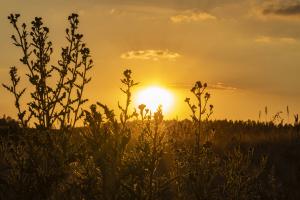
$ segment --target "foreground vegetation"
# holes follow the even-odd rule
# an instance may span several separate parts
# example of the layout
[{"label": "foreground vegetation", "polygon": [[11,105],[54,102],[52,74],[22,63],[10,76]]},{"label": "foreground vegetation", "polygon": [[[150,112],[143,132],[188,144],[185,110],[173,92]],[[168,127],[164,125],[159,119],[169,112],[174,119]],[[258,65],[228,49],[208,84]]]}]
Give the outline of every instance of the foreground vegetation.
[{"label": "foreground vegetation", "polygon": [[[20,78],[15,67],[10,70],[11,83],[3,86],[14,95],[16,108],[18,112],[18,121],[7,118],[0,118],[0,199],[144,199],[148,200],[159,199],[226,199],[230,200],[253,199],[299,199],[300,194],[297,190],[300,176],[298,156],[300,152],[299,137],[299,124],[297,118],[294,125],[287,125],[270,123],[219,121],[208,120],[213,112],[213,106],[209,104],[210,94],[206,92],[208,84],[197,81],[190,91],[194,98],[186,98],[186,102],[191,111],[191,120],[175,121],[164,120],[161,106],[152,114],[143,103],[135,111],[131,106],[131,90],[137,83],[132,80],[132,71],[126,70],[123,74],[121,92],[126,96],[126,102],[119,104],[120,115],[116,115],[108,106],[99,102],[92,104],[87,111],[81,106],[88,101],[82,97],[85,86],[89,81],[88,72],[93,66],[88,47],[82,42],[83,36],[78,33],[78,15],[72,14],[69,18],[70,28],[66,29],[67,46],[62,49],[61,58],[56,66],[49,64],[53,44],[48,40],[49,29],[43,26],[42,18],[35,18],[29,33],[26,24],[18,25],[19,15],[10,15],[9,20],[17,32],[17,36],[12,36],[15,45],[24,52],[21,61],[28,69],[27,77],[31,87],[31,101],[26,104],[21,103],[21,98],[25,93],[25,89],[18,90]],[[84,127],[75,127],[79,120],[84,120]],[[54,86],[50,84],[53,76],[57,82]],[[22,105],[28,106],[22,109]]]},{"label": "foreground vegetation", "polygon": [[[194,123],[188,120],[182,121],[163,121],[160,111],[144,120],[137,120],[129,122],[124,126],[112,116],[110,110],[106,110],[104,114],[100,114],[98,106],[92,106],[91,110],[87,115],[86,127],[69,130],[47,130],[24,128],[20,128],[16,122],[2,119],[1,123],[0,170],[0,199],[231,199],[298,199],[300,195],[298,191],[300,163],[298,159],[300,151],[299,127],[293,126],[285,126],[279,127],[273,124],[266,124],[251,122],[209,121],[203,123],[203,141],[200,145],[199,151],[195,151]],[[214,126],[214,132],[205,130],[211,130]]]}]

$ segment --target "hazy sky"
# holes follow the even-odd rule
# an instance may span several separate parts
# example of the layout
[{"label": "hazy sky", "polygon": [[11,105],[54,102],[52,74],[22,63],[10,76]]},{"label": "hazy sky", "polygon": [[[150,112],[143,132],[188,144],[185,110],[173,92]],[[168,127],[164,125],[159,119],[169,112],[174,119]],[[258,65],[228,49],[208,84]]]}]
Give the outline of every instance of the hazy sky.
[{"label": "hazy sky", "polygon": [[[169,116],[186,116],[187,109],[183,102],[191,87],[196,80],[208,82],[212,96],[211,102],[215,105],[215,118],[245,119],[257,119],[259,110],[263,110],[266,104],[269,108],[270,112],[285,111],[288,104],[292,113],[300,112],[300,1],[292,0],[153,0],[100,0],[70,1],[12,0],[8,1],[0,0],[0,44],[1,48],[0,61],[0,77],[1,83],[7,83],[9,67],[15,65],[24,73],[25,68],[18,60],[21,51],[11,44],[10,35],[14,32],[6,17],[11,13],[21,13],[21,20],[29,23],[36,16],[41,16],[50,28],[50,36],[53,41],[56,52],[52,58],[54,64],[60,52],[60,48],[64,43],[64,30],[67,24],[67,16],[74,11],[80,15],[80,31],[84,34],[84,38],[91,50],[95,65],[92,73],[93,79],[85,93],[92,103],[99,101],[115,107],[120,94],[118,88],[120,84],[119,80],[124,69],[129,68],[133,71],[134,78],[141,83],[141,87],[154,84],[159,84],[173,91],[176,96],[174,112]],[[15,116],[13,99],[8,92],[0,87],[0,115],[5,114]]]}]

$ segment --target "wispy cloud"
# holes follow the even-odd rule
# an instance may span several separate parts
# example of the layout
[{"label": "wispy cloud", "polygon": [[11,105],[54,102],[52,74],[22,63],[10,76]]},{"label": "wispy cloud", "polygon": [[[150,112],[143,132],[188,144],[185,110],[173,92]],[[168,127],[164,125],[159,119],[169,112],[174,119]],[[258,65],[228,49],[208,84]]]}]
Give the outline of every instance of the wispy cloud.
[{"label": "wispy cloud", "polygon": [[[208,89],[215,90],[224,90],[233,91],[239,89],[236,87],[234,87],[221,82],[216,82],[218,83],[208,83]],[[194,86],[193,85],[192,83],[174,83],[167,85],[172,88],[181,89],[190,89]]]},{"label": "wispy cloud", "polygon": [[217,90],[237,90],[238,88],[231,86],[221,82],[219,82],[215,84],[211,84],[209,87],[209,88]]},{"label": "wispy cloud", "polygon": [[151,49],[147,50],[129,51],[124,53],[119,56],[123,59],[132,59],[149,60],[153,60],[155,61],[163,59],[174,60],[181,56],[179,53],[174,52],[167,50],[154,50]]},{"label": "wispy cloud", "polygon": [[206,12],[202,12],[198,11],[188,10],[176,15],[170,17],[170,20],[174,23],[182,23],[187,22],[185,23],[193,22],[209,20],[213,20],[217,19],[216,16],[213,15]]},{"label": "wispy cloud", "polygon": [[[165,8],[175,10],[180,10],[197,9],[210,10],[215,8],[225,6],[223,5],[233,4],[237,3],[237,0],[183,0],[130,0],[89,0],[91,3],[92,1],[91,6],[98,5],[108,5],[112,7],[123,6],[135,6],[148,7]],[[245,1],[249,1],[247,0],[238,0],[238,3]]]},{"label": "wispy cloud", "polygon": [[120,9],[119,9],[114,8],[110,10],[109,13],[109,14],[114,15],[121,15],[125,13],[125,11]]},{"label": "wispy cloud", "polygon": [[290,37],[277,37],[263,36],[259,36],[253,40],[256,41],[254,42],[268,44],[281,43],[285,43],[290,44],[295,43],[298,41],[294,38]]},{"label": "wispy cloud", "polygon": [[254,39],[254,41],[258,43],[271,43],[271,38],[267,36],[260,36]]}]

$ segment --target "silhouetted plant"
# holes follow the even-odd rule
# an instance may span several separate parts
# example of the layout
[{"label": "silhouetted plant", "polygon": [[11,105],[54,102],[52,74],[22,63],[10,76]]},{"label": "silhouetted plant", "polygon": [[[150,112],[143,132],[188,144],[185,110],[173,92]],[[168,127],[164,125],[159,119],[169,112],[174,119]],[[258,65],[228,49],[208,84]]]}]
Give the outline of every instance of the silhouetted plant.
[{"label": "silhouetted plant", "polygon": [[202,84],[200,81],[197,81],[191,91],[194,95],[196,98],[196,104],[193,104],[190,100],[190,98],[186,98],[185,101],[188,105],[192,113],[191,116],[194,123],[196,127],[195,136],[195,148],[196,152],[200,152],[200,144],[201,126],[204,114],[207,120],[210,117],[213,112],[213,105],[209,105],[209,109],[208,106],[208,99],[209,101],[211,95],[210,94],[206,92],[207,87],[207,83]]},{"label": "silhouetted plant", "polygon": [[[133,86],[138,85],[132,79],[130,69],[123,72],[124,77],[121,81],[125,88],[120,90],[126,95],[126,103],[124,108],[118,103],[120,111],[121,109],[120,118],[120,124],[116,118],[114,112],[105,105],[98,102],[97,104],[90,107],[90,111],[85,111],[85,118],[86,128],[82,135],[85,137],[89,155],[91,155],[96,166],[100,171],[101,183],[102,189],[101,191],[104,199],[116,199],[120,198],[121,174],[124,153],[131,136],[131,131],[127,126],[127,121],[136,115],[136,112],[130,113],[129,109],[131,102],[131,91]],[[103,109],[103,114],[97,110],[97,106]]]},{"label": "silhouetted plant", "polygon": [[300,125],[299,118],[299,114],[295,114],[294,117],[294,126],[296,134],[296,138],[299,138],[300,134]]},{"label": "silhouetted plant", "polygon": [[[17,33],[11,37],[14,45],[22,50],[23,55],[20,60],[28,69],[27,75],[29,83],[33,86],[33,90],[30,94],[32,100],[27,104],[29,113],[26,117],[26,111],[21,110],[20,99],[26,90],[24,88],[19,92],[15,89],[19,83],[20,79],[17,74],[17,69],[13,66],[10,71],[12,86],[4,85],[4,87],[14,94],[15,100],[15,104],[18,110],[18,118],[25,127],[33,116],[35,118],[34,123],[36,127],[47,129],[53,128],[56,122],[60,122],[60,127],[74,127],[77,121],[81,118],[83,113],[80,107],[88,100],[83,98],[83,93],[85,86],[91,79],[87,77],[87,72],[92,68],[93,63],[90,57],[90,51],[82,41],[83,35],[78,33],[78,28],[79,22],[77,14],[73,14],[68,17],[70,28],[66,29],[67,46],[62,49],[61,58],[58,62],[57,66],[49,64],[53,52],[52,43],[49,39],[49,28],[43,25],[42,18],[36,17],[32,22],[31,30],[27,30],[27,26],[24,22],[21,26],[18,23],[19,14],[12,14],[7,17]],[[50,84],[52,77],[58,78],[55,86]]]},{"label": "silhouetted plant", "polygon": [[232,200],[247,199],[263,199],[262,194],[265,186],[263,186],[263,175],[264,175],[267,162],[267,157],[263,156],[258,162],[259,163],[254,165],[255,160],[254,155],[254,149],[249,149],[249,151],[245,153],[241,151],[240,147],[238,147],[233,150],[227,153],[222,166],[221,174],[224,178],[224,182],[221,187],[222,194],[224,199]]},{"label": "silhouetted plant", "polygon": [[268,117],[268,108],[269,107],[265,106],[265,114],[266,124],[268,120],[267,121]]},{"label": "silhouetted plant", "polygon": [[4,88],[5,88],[14,95],[15,101],[15,107],[17,108],[18,114],[18,118],[21,123],[21,124],[23,127],[27,127],[28,123],[28,122],[32,116],[31,114],[26,120],[25,117],[26,111],[21,109],[20,101],[21,97],[24,93],[25,92],[25,88],[23,89],[19,92],[17,89],[18,83],[19,85],[20,78],[17,74],[17,69],[16,67],[12,67],[10,70],[9,75],[10,73],[10,77],[12,84],[11,86],[3,84],[2,84]]},{"label": "silhouetted plant", "polygon": [[294,116],[294,125],[299,125],[299,116],[300,115],[296,114]]},{"label": "silhouetted plant", "polygon": [[287,119],[287,123],[290,123],[290,110],[288,105],[286,108]]},{"label": "silhouetted plant", "polygon": [[127,191],[127,198],[132,199],[146,199],[148,200],[159,199],[165,195],[168,191],[171,183],[175,180],[170,174],[166,168],[164,169],[163,159],[166,154],[166,147],[168,143],[165,130],[163,126],[163,119],[162,108],[160,105],[155,113],[152,115],[143,103],[139,107],[142,122],[139,126],[138,138],[133,147],[127,154],[125,162],[127,168],[125,172],[127,179],[125,176],[123,185]]},{"label": "silhouetted plant", "polygon": [[[19,60],[27,67],[28,71],[26,75],[33,90],[30,92],[31,98],[29,103],[27,103],[27,109],[22,110],[20,100],[26,89],[17,90],[17,87],[20,83],[20,78],[17,74],[17,67],[12,67],[10,71],[11,85],[2,85],[14,95],[15,99],[15,105],[18,111],[18,118],[22,126],[26,127],[33,123],[37,129],[21,129],[14,132],[23,134],[11,135],[1,137],[1,153],[5,155],[3,162],[7,167],[5,176],[1,176],[6,189],[2,192],[0,198],[13,199],[69,199],[67,195],[67,191],[73,191],[76,187],[74,170],[70,167],[75,163],[78,163],[80,159],[80,154],[77,150],[82,146],[78,144],[74,145],[71,134],[76,130],[68,131],[49,130],[57,124],[62,128],[76,127],[75,125],[82,115],[81,110],[82,104],[87,101],[82,96],[85,86],[90,80],[86,73],[92,68],[92,62],[90,58],[89,50],[82,41],[82,35],[77,33],[78,25],[78,16],[76,13],[69,16],[70,29],[66,29],[68,45],[62,49],[62,57],[58,63],[58,67],[50,65],[50,57],[52,53],[52,43],[48,40],[49,29],[44,26],[41,18],[36,17],[29,32],[25,23],[20,26],[18,24],[19,14],[11,14],[8,18],[18,34],[12,36],[14,45],[22,49],[23,57]],[[58,80],[54,86],[50,84],[53,80]],[[0,173],[3,174],[2,168]]]},{"label": "silhouetted plant", "polygon": [[70,181],[74,176],[73,172],[71,169],[71,164],[77,160],[76,156],[78,153],[77,148],[80,145],[75,145],[71,143],[69,133],[63,132],[53,132],[37,130],[32,130],[30,131],[22,132],[12,137],[9,137],[4,140],[2,135],[0,139],[0,153],[2,156],[0,162],[2,167],[0,171],[2,182],[4,184],[0,193],[0,198],[11,199],[46,199],[51,198],[55,199],[65,197],[65,193],[69,187],[73,187],[74,182]]},{"label": "silhouetted plant", "polygon": [[137,114],[135,111],[131,114],[127,113],[129,112],[128,110],[130,105],[132,101],[131,99],[132,97],[132,90],[131,92],[132,87],[136,86],[139,83],[135,83],[132,79],[131,74],[132,73],[131,70],[125,70],[123,74],[125,78],[121,79],[121,81],[124,85],[125,88],[120,88],[120,89],[126,96],[126,100],[125,107],[122,107],[119,102],[118,105],[118,106],[121,111],[120,118],[121,123],[124,129],[127,121],[133,117],[137,115]]},{"label": "silhouetted plant", "polygon": [[279,124],[283,124],[284,119],[281,117],[282,111],[280,111],[276,113],[275,114],[272,118],[271,122],[273,123],[277,123],[278,121]]}]

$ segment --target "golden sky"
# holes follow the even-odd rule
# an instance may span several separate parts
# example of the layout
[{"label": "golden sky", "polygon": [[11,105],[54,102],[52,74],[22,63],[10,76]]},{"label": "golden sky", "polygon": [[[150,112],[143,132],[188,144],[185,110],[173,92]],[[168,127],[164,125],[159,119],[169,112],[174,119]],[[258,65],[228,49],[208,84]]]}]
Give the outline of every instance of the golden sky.
[{"label": "golden sky", "polygon": [[[292,113],[300,113],[300,1],[292,0],[176,0],[76,0],[70,1],[12,0],[8,1],[0,0],[0,44],[1,48],[0,61],[0,77],[1,83],[8,83],[8,75],[9,67],[15,65],[24,73],[25,68],[18,60],[21,54],[19,50],[12,45],[10,38],[13,30],[7,19],[7,15],[11,13],[21,13],[21,20],[29,23],[36,16],[41,16],[50,28],[50,35],[56,52],[52,58],[55,62],[60,52],[60,48],[64,43],[64,30],[67,25],[67,16],[74,11],[80,15],[80,30],[84,35],[84,39],[91,50],[95,65],[92,76],[92,82],[88,87],[85,94],[90,100],[89,104],[100,101],[115,108],[120,94],[119,89],[121,76],[124,69],[131,68],[135,80],[141,83],[140,88],[150,85],[160,85],[167,88],[176,95],[174,108],[169,117],[187,117],[187,109],[184,100],[195,81],[200,80],[209,84],[209,90],[212,95],[211,102],[215,107],[214,118],[244,119],[257,119],[259,110],[263,110],[265,106],[269,107],[270,112],[284,111],[288,104]],[[14,117],[15,110],[12,96],[1,87],[0,92],[0,115],[7,114]]]}]

